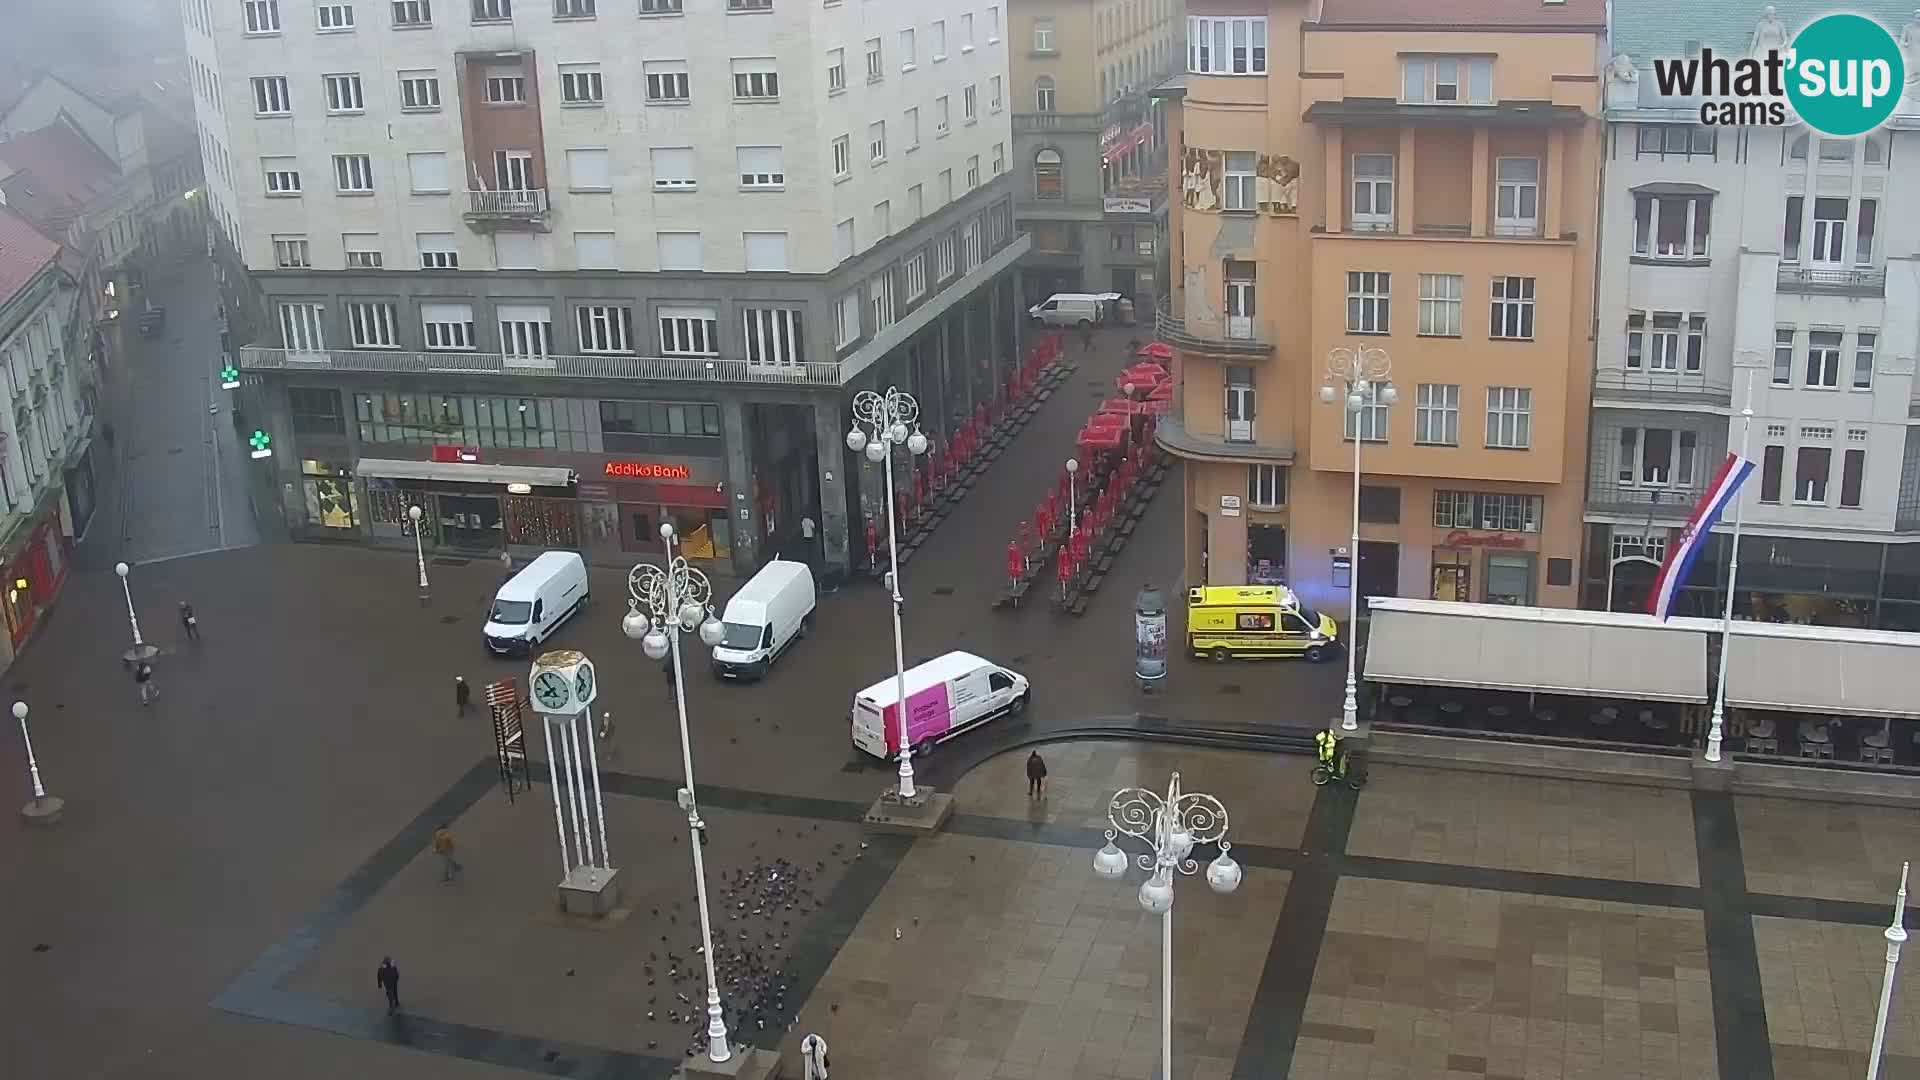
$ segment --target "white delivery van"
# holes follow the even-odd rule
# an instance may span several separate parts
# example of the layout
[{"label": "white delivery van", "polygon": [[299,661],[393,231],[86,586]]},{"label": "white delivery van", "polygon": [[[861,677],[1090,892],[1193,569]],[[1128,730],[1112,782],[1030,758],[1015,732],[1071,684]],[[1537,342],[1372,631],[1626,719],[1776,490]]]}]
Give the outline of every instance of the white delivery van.
[{"label": "white delivery van", "polygon": [[714,673],[721,678],[762,677],[777,657],[810,628],[816,605],[816,590],[810,567],[804,562],[777,559],[767,564],[728,601],[722,617],[723,639],[712,652]]},{"label": "white delivery van", "polygon": [[1050,326],[1096,325],[1104,321],[1107,301],[1120,299],[1118,294],[1057,293],[1029,309],[1029,316],[1035,322]]},{"label": "white delivery van", "polygon": [[583,558],[578,552],[550,551],[539,555],[502,585],[495,596],[483,631],[487,648],[495,654],[508,655],[525,654],[551,637],[561,624],[586,605],[590,588]]},{"label": "white delivery van", "polygon": [[[1003,715],[1022,713],[1029,702],[1030,686],[1027,677],[972,654],[956,650],[907,670],[905,676],[911,742],[915,747],[940,742],[960,732]],[[891,676],[857,693],[850,716],[853,746],[875,757],[885,758],[897,754],[899,745],[899,715],[896,678]]]}]

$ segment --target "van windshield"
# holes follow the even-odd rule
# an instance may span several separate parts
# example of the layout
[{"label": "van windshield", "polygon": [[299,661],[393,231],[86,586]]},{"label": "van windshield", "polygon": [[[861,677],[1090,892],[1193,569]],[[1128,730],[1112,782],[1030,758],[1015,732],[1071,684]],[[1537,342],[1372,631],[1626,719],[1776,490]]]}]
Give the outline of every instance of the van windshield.
[{"label": "van windshield", "polygon": [[531,602],[496,599],[489,617],[490,622],[503,625],[524,625],[530,621],[532,608]]},{"label": "van windshield", "polygon": [[1297,610],[1299,615],[1305,622],[1309,630],[1318,630],[1321,626],[1321,615],[1313,609],[1301,605]]},{"label": "van windshield", "polygon": [[738,650],[752,650],[759,646],[764,628],[754,625],[726,621],[723,625],[723,636],[720,647]]}]

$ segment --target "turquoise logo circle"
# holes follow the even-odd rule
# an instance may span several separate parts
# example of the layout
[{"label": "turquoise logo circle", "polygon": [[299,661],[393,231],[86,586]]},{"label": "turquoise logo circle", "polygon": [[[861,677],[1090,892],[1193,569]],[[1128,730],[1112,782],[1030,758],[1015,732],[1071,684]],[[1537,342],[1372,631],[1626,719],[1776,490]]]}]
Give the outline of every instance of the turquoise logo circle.
[{"label": "turquoise logo circle", "polygon": [[1904,89],[1906,74],[1901,46],[1885,28],[1873,20],[1854,14],[1831,14],[1812,21],[1795,36],[1787,58],[1786,85],[1788,99],[1798,116],[1815,130],[1831,136],[1850,137],[1870,131],[1884,123],[1896,108]]}]

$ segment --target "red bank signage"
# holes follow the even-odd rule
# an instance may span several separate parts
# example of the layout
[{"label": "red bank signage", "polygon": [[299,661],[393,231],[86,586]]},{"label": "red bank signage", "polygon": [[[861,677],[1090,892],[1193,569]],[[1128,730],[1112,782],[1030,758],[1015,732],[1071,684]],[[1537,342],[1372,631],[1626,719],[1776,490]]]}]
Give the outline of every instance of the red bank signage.
[{"label": "red bank signage", "polygon": [[690,478],[690,470],[686,465],[632,461],[610,461],[605,464],[604,473],[607,477],[662,480],[685,480]]}]

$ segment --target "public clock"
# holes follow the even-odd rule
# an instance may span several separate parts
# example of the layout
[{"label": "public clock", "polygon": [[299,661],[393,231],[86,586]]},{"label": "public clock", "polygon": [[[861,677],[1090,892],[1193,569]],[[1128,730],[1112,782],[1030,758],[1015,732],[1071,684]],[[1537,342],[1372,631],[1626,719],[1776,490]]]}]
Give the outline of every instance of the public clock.
[{"label": "public clock", "polygon": [[559,711],[565,709],[572,699],[573,689],[571,682],[564,674],[554,671],[541,671],[534,677],[532,685],[532,695],[538,705],[546,711]]},{"label": "public clock", "polygon": [[573,683],[573,691],[575,699],[584,705],[589,704],[595,699],[595,673],[591,663],[583,661],[575,672]]}]

